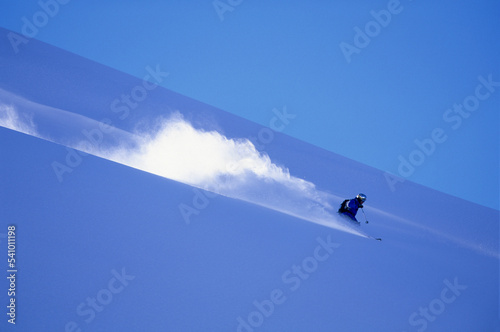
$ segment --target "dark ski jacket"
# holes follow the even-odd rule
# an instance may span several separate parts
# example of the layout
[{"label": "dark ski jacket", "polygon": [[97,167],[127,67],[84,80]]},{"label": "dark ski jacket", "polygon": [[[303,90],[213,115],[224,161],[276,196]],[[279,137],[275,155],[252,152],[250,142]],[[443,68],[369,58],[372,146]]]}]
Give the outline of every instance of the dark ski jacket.
[{"label": "dark ski jacket", "polygon": [[346,216],[357,222],[356,216],[357,212],[360,207],[363,207],[357,198],[354,198],[349,200],[345,200],[341,205],[338,211],[338,213]]}]

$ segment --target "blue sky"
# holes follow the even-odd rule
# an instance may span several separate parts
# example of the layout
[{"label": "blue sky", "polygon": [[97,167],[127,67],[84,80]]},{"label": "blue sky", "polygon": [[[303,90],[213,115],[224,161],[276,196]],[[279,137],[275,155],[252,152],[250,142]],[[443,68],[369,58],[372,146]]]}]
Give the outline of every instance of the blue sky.
[{"label": "blue sky", "polygon": [[[170,74],[160,85],[268,127],[273,108],[286,107],[297,118],[284,130],[287,134],[344,156],[450,194],[490,207],[499,208],[498,116],[499,98],[496,91],[478,105],[477,109],[455,129],[443,119],[445,112],[475,93],[479,75],[500,81],[497,17],[499,9],[496,1],[454,3],[444,0],[436,4],[425,1],[379,2],[290,2],[286,6],[278,3],[237,1],[219,16],[211,1],[183,3],[151,1],[136,3],[69,2],[59,6],[57,13],[36,31],[35,38],[141,78],[146,74],[146,67],[158,64]],[[23,17],[31,22],[41,8],[37,1],[28,1],[22,4],[10,5],[2,13],[1,26],[20,32],[26,24]],[[414,156],[417,165],[412,173],[399,172],[400,156],[407,159],[418,147],[414,141],[428,139],[435,128],[442,128],[447,138],[428,155]],[[356,26],[363,30],[375,19],[371,11],[380,17],[389,9],[393,12],[384,27],[374,31],[369,44],[347,58],[339,47],[343,42],[355,47]]]},{"label": "blue sky", "polygon": [[[243,1],[220,18],[211,2],[114,4],[68,2],[26,43],[13,47],[8,30],[22,34],[23,17],[31,18],[42,9],[34,0],[1,11],[1,30],[0,125],[0,133],[1,177],[0,247],[6,249],[5,228],[14,223],[18,230],[18,325],[14,328],[3,319],[2,330],[39,331],[150,331],[368,331],[499,331],[498,94],[495,82],[499,81],[496,13],[497,2],[457,7],[455,3],[412,2],[367,4],[293,2],[285,5]],[[364,27],[381,9],[393,10],[391,21],[348,63],[339,46],[342,41],[354,45],[355,26]],[[366,213],[370,223],[352,232],[334,217],[338,202],[359,192],[367,193]],[[426,158],[403,183],[389,176],[395,187],[390,188],[386,171],[398,175],[398,157]],[[442,118],[454,104],[478,99],[478,108],[460,123]],[[169,156],[171,146],[188,161],[178,163]],[[99,139],[98,145],[78,145],[91,137]],[[72,170],[58,175],[54,163]],[[382,236],[382,243],[366,239],[365,235]],[[222,195],[212,195],[198,188],[206,187]],[[186,206],[196,213],[183,216]],[[424,152],[415,152],[417,139]],[[126,152],[118,146],[126,140]],[[135,101],[123,97],[135,94]]]}]

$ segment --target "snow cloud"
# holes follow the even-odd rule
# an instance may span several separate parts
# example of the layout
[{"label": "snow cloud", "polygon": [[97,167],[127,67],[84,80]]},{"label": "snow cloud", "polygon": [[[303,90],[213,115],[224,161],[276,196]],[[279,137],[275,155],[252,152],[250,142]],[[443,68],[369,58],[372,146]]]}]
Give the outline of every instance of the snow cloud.
[{"label": "snow cloud", "polygon": [[196,128],[177,111],[167,117],[154,121],[155,125],[146,130],[138,130],[133,133],[125,131],[81,115],[35,103],[11,94],[0,89],[0,125],[4,127],[88,153],[109,160],[154,174],[228,197],[245,201],[284,213],[298,218],[357,235],[366,236],[357,229],[352,228],[339,218],[336,213],[336,206],[340,198],[320,190],[312,183],[291,175],[288,169],[275,163],[266,153],[259,152],[250,140],[243,138],[229,138],[215,130],[209,131]]},{"label": "snow cloud", "polygon": [[13,130],[24,133],[29,135],[36,136],[36,127],[31,117],[25,115],[21,117],[13,106],[8,104],[0,104],[0,126]]}]

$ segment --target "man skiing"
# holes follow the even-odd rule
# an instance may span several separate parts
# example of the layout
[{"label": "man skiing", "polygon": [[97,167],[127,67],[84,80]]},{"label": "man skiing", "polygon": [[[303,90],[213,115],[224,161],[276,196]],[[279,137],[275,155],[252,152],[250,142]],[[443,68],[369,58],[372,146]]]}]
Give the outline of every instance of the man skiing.
[{"label": "man skiing", "polygon": [[338,213],[343,216],[350,218],[353,221],[358,225],[360,225],[360,224],[355,217],[359,208],[363,208],[363,204],[366,200],[366,195],[365,195],[361,193],[354,198],[349,200],[349,199],[344,200],[340,206]]}]

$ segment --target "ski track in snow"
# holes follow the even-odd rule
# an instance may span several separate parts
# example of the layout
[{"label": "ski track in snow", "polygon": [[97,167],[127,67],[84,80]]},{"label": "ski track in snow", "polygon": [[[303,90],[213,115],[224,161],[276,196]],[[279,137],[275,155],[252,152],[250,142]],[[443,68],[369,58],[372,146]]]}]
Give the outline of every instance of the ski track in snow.
[{"label": "ski track in snow", "polygon": [[[0,126],[77,150],[121,164],[224,196],[248,202],[326,227],[366,238],[375,239],[355,226],[351,226],[336,213],[336,207],[343,198],[320,190],[311,182],[292,176],[289,170],[273,163],[267,154],[259,152],[248,139],[230,139],[215,131],[207,131],[196,129],[177,112],[166,118],[160,119],[146,131],[128,132],[81,115],[39,104],[0,89]],[[375,208],[370,208],[376,213],[402,224],[406,225],[486,256],[500,259],[498,251],[487,246],[463,239]]]}]

